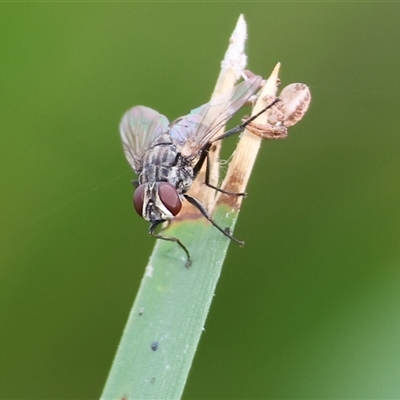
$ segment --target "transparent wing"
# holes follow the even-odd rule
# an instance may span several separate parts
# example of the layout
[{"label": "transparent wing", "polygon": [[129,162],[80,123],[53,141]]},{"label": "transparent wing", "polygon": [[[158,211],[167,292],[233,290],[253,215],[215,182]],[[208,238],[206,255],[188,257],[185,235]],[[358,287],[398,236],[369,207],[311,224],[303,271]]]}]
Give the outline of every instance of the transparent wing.
[{"label": "transparent wing", "polygon": [[137,106],[128,110],[124,115],[120,124],[120,133],[126,158],[136,173],[142,169],[142,158],[144,154],[149,148],[156,138],[168,131],[169,122],[167,118],[156,111],[150,108],[143,106]]},{"label": "transparent wing", "polygon": [[169,133],[175,144],[180,148],[185,147],[185,153],[190,152],[194,155],[197,155],[198,150],[213,138],[213,137],[221,128],[247,101],[259,88],[263,78],[259,76],[254,76],[235,86],[232,90],[214,98],[209,102],[191,111],[191,113],[177,120],[171,125]]}]

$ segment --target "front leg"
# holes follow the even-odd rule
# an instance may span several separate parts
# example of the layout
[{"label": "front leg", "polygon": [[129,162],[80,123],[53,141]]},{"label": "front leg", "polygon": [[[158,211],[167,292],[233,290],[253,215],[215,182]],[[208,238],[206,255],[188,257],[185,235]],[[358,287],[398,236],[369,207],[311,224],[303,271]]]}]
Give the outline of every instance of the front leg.
[{"label": "front leg", "polygon": [[210,166],[209,151],[211,147],[212,143],[213,142],[208,142],[203,148],[201,152],[199,160],[196,164],[193,169],[194,174],[194,178],[196,178],[202,167],[204,163],[205,160],[206,162],[205,177],[205,182],[204,182],[208,187],[212,188],[217,191],[224,193],[224,194],[240,196],[245,196],[248,194],[244,193],[238,193],[226,191],[218,187],[217,187],[210,183]]},{"label": "front leg", "polygon": [[[182,243],[180,239],[174,236],[169,236],[163,235],[159,233],[155,233],[155,229],[162,223],[166,221],[163,220],[158,220],[151,222],[151,225],[149,229],[149,235],[157,239],[174,242],[178,244],[182,249],[185,253],[187,258],[185,264],[185,266],[188,270],[192,263],[192,260],[189,251],[186,246]],[[164,230],[163,228],[162,231]]]},{"label": "front leg", "polygon": [[243,192],[240,193],[227,191],[222,189],[215,186],[210,183],[210,163],[209,154],[207,150],[206,159],[206,163],[205,180],[205,184],[209,187],[213,188],[215,190],[228,195],[243,196],[247,196],[247,193]]},{"label": "front leg", "polygon": [[223,228],[218,225],[211,217],[201,202],[195,198],[187,194],[184,194],[184,196],[188,202],[198,209],[205,218],[216,228],[224,235],[233,241],[237,243],[242,247],[244,244],[244,242],[239,240],[233,236],[232,235],[229,228]]}]

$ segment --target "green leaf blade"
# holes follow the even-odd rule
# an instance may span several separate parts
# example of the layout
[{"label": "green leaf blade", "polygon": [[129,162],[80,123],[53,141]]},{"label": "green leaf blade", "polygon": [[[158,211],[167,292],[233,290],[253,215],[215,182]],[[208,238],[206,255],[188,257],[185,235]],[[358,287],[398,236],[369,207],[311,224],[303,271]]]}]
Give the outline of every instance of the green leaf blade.
[{"label": "green leaf blade", "polygon": [[[126,326],[102,395],[102,399],[120,398],[139,399],[176,399],[181,397],[200,337],[202,332],[224,261],[230,240],[203,218],[191,220],[180,221],[171,225],[166,233],[179,237],[190,251],[193,261],[190,269],[185,268],[186,255],[180,247],[175,243],[158,240],[148,264],[137,296]],[[223,227],[229,226],[232,230],[238,214],[222,204],[217,207],[214,217]]]}]

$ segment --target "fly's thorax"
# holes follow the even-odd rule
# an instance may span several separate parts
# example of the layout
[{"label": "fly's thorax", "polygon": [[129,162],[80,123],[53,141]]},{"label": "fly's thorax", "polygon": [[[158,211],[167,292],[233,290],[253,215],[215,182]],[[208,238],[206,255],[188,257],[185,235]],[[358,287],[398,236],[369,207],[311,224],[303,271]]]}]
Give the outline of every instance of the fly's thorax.
[{"label": "fly's thorax", "polygon": [[170,220],[179,213],[182,203],[181,197],[178,193],[176,188],[167,182],[149,182],[139,185],[135,191],[133,200],[134,206],[139,215],[141,215],[144,219],[153,222]]},{"label": "fly's thorax", "polygon": [[152,182],[167,181],[171,168],[176,165],[176,160],[178,156],[178,152],[175,146],[170,142],[157,140],[153,146],[143,155],[143,165],[140,179],[141,183]]},{"label": "fly's thorax", "polygon": [[139,175],[139,184],[144,184],[148,182],[167,182],[176,188],[179,194],[185,193],[190,187],[193,181],[194,176],[192,163],[190,159],[183,157],[174,144],[173,144],[168,135],[162,135],[146,153],[143,158],[142,170]]}]

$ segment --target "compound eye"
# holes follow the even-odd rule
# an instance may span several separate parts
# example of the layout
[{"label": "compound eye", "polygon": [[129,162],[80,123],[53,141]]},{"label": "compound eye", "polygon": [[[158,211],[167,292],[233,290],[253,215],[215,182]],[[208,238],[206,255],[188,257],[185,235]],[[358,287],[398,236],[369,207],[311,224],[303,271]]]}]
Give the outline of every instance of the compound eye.
[{"label": "compound eye", "polygon": [[137,213],[141,216],[142,216],[142,212],[144,199],[144,194],[145,186],[146,185],[142,184],[141,185],[137,187],[134,193],[133,202],[134,207]]},{"label": "compound eye", "polygon": [[173,216],[177,215],[181,209],[182,204],[177,191],[175,187],[170,184],[165,182],[160,182],[158,189],[158,194],[160,199],[166,208],[170,211]]}]

